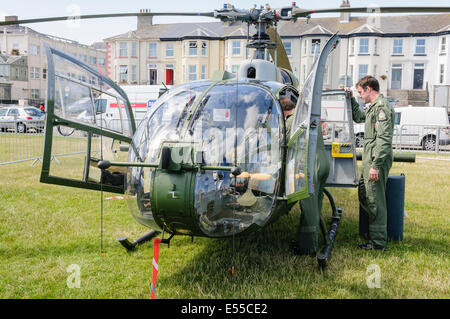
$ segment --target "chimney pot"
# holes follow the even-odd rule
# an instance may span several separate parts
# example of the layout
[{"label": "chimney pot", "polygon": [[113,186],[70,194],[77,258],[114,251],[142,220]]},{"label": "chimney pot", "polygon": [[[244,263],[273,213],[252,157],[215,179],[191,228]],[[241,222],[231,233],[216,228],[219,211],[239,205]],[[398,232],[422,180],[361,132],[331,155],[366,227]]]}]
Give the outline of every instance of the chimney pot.
[{"label": "chimney pot", "polygon": [[5,22],[16,21],[18,21],[18,16],[5,16]]}]

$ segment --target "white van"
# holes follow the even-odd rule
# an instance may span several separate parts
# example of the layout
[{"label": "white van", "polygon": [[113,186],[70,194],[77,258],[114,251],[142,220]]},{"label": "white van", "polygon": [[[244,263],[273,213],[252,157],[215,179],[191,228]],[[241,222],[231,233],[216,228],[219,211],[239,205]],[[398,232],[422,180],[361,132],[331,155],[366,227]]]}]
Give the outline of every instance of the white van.
[{"label": "white van", "polygon": [[[410,106],[406,107],[399,107],[395,108],[395,123],[393,140],[393,144],[420,146],[425,150],[435,150],[436,146],[436,142],[439,138],[439,144],[444,145],[450,144],[450,138],[449,131],[450,127],[448,115],[446,109],[441,107],[425,107]],[[362,147],[364,135],[364,123],[355,125],[355,133],[357,146]]]},{"label": "white van", "polygon": [[[128,128],[122,128],[122,119],[126,119],[125,102],[117,98],[117,96],[110,94],[107,91],[99,96],[94,96],[94,100],[97,125],[117,131],[122,132]],[[160,85],[127,85],[121,87],[128,97],[131,105],[136,125],[136,127],[145,116],[149,108],[151,108],[159,96],[161,92],[165,91],[170,88]],[[85,97],[71,104],[67,107],[67,111],[77,120],[83,122],[91,122],[93,118],[91,107],[91,97]]]},{"label": "white van", "polygon": [[[121,87],[128,97],[130,103],[132,108],[134,117],[137,125],[144,118],[147,111],[155,102],[158,98],[161,90],[165,88],[163,85],[125,85]],[[111,120],[119,120],[120,118],[118,111],[118,103],[112,100],[108,99],[108,103],[106,108],[105,115],[106,119]]]}]

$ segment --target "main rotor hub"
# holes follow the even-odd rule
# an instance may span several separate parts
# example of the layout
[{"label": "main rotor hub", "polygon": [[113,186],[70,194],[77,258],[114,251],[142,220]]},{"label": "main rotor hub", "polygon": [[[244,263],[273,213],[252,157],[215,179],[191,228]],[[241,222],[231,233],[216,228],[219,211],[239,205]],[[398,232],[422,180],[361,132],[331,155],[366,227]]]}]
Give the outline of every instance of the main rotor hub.
[{"label": "main rotor hub", "polygon": [[264,7],[257,8],[256,5],[252,8],[248,10],[241,10],[235,9],[231,4],[224,4],[224,8],[220,10],[216,10],[214,14],[216,18],[218,18],[224,22],[231,22],[240,21],[245,22],[249,25],[255,25],[256,33],[252,35],[247,44],[247,48],[252,48],[256,49],[254,57],[256,59],[264,59],[266,49],[276,49],[276,42],[271,41],[270,36],[266,33],[268,26],[276,26],[279,20],[292,20],[291,13],[292,9],[297,7],[294,1],[291,7],[285,7],[280,9],[272,10],[268,4]]}]

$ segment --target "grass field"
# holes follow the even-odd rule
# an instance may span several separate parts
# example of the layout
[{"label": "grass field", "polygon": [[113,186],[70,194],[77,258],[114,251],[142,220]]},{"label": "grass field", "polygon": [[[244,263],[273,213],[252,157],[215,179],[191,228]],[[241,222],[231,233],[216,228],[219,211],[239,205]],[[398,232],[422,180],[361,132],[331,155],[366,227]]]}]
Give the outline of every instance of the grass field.
[{"label": "grass field", "polygon": [[[330,189],[337,204],[343,207],[343,215],[329,267],[324,272],[318,269],[316,258],[295,256],[290,252],[289,243],[295,236],[300,214],[297,208],[260,232],[236,239],[217,239],[195,238],[193,243],[189,237],[176,236],[169,247],[161,245],[157,291],[158,298],[450,298],[450,161],[418,159],[416,163],[394,163],[391,174],[405,173],[406,177],[406,209],[408,216],[405,220],[403,242],[389,242],[388,251],[361,251],[355,248],[360,241],[358,234],[358,205],[356,189]],[[100,256],[100,193],[39,183],[40,165],[30,166],[30,162],[0,166],[0,298],[150,298],[152,266],[152,243],[146,243],[133,253],[127,253],[115,239],[121,235],[133,239],[148,231],[131,218],[125,200],[104,200],[103,260]],[[72,264],[79,265],[81,273],[80,288],[68,288],[67,280],[71,273],[66,270]],[[366,280],[372,273],[367,269],[371,265],[377,265],[381,272],[380,288],[368,288]],[[235,275],[230,273],[234,263]],[[325,213],[328,217],[331,211],[327,208]]]}]

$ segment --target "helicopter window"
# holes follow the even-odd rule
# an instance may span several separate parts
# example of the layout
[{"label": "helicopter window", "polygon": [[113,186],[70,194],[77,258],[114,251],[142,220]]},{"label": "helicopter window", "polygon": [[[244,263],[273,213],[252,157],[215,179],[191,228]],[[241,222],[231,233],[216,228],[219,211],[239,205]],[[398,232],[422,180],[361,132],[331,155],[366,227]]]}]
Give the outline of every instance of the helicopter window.
[{"label": "helicopter window", "polygon": [[280,166],[279,121],[281,117],[281,112],[273,96],[265,89],[255,85],[247,84],[226,83],[214,86],[207,94],[198,109],[199,116],[193,119],[193,138],[200,144],[206,165],[238,166],[243,172],[236,177],[231,176],[229,171],[206,171],[197,175],[195,192],[196,196],[195,207],[202,231],[209,236],[223,236],[234,232],[238,233],[254,223],[262,226],[268,220],[273,202],[276,198],[277,184]]},{"label": "helicopter window", "polygon": [[258,129],[265,117],[266,123],[263,125],[276,125],[272,128],[278,128],[278,123],[267,123],[273,120],[274,112],[269,116],[264,117],[273,104],[273,97],[265,90],[255,86],[247,85],[226,84],[213,87],[204,98],[196,112],[197,113],[190,125],[194,140],[201,142],[206,153],[212,155],[206,163],[213,164],[230,164],[234,162],[240,145],[244,141],[245,135],[238,132],[252,131]]},{"label": "helicopter window", "polygon": [[292,80],[288,73],[284,70],[280,69],[281,75],[282,75],[283,83],[286,84],[291,84],[292,86]]},{"label": "helicopter window", "polygon": [[249,67],[247,71],[247,78],[252,78],[252,79],[256,78],[256,69],[253,67]]},{"label": "helicopter window", "polygon": [[[159,155],[159,150],[161,143],[167,140],[179,140],[179,134],[184,124],[192,106],[200,94],[212,84],[209,82],[203,82],[199,84],[187,84],[174,89],[163,95],[155,104],[152,108],[152,112],[149,112],[141,123],[139,127],[143,126],[142,130],[139,130],[139,134],[135,133],[134,141],[135,145],[139,145],[141,141],[145,141],[146,145],[138,148],[140,151],[140,157],[146,161],[152,163],[156,162]],[[143,134],[147,137],[142,139]],[[134,156],[132,160],[136,160]]]},{"label": "helicopter window", "polygon": [[55,107],[54,108],[55,115],[72,120],[91,124],[95,123],[94,118],[93,105],[89,87],[78,84],[68,79],[57,76],[56,81]]}]

